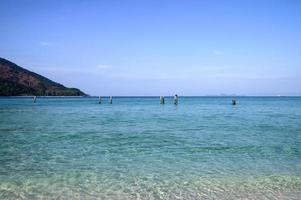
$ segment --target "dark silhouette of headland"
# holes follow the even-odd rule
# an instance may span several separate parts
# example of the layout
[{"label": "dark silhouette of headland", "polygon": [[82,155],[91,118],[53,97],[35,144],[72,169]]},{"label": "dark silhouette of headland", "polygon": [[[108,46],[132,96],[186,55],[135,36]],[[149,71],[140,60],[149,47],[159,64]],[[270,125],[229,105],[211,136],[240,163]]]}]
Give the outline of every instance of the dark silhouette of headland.
[{"label": "dark silhouette of headland", "polygon": [[30,71],[19,66],[14,63],[3,58],[0,58],[0,96],[86,96],[86,94],[80,90],[76,88],[68,88],[63,85],[53,81],[43,76],[36,73]]}]

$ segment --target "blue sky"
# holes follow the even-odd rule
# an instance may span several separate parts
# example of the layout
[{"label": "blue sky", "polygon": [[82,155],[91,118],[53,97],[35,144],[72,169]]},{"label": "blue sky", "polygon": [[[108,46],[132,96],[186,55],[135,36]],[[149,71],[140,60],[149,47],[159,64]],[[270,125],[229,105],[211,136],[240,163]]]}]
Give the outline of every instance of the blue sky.
[{"label": "blue sky", "polygon": [[301,95],[301,1],[278,0],[251,0],[237,1],[227,0],[166,1],[144,0],[134,1],[130,0],[68,1],[58,1],[0,0],[0,57],[6,58],[24,67],[70,87],[77,87],[92,95],[172,95],[176,93],[183,95],[213,95],[226,94],[249,95]]}]

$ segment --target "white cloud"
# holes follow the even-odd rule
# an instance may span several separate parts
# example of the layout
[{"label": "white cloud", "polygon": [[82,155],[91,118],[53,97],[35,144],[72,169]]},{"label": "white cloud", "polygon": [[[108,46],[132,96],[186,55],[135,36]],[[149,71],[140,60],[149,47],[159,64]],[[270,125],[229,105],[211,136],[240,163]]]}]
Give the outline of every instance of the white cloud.
[{"label": "white cloud", "polygon": [[215,49],[213,49],[212,52],[213,54],[218,55],[223,55],[223,52],[219,50]]},{"label": "white cloud", "polygon": [[107,69],[112,67],[108,65],[106,65],[100,64],[96,66],[96,68],[101,69]]},{"label": "white cloud", "polygon": [[35,72],[40,73],[46,72],[48,73],[67,74],[73,73],[74,74],[79,74],[98,75],[103,75],[109,73],[103,69],[107,69],[111,67],[111,66],[106,65],[102,65],[95,67],[64,67],[50,66],[39,64],[32,64],[27,66],[31,66],[29,69]]},{"label": "white cloud", "polygon": [[41,46],[46,47],[54,46],[55,44],[51,42],[42,41],[38,44]]}]

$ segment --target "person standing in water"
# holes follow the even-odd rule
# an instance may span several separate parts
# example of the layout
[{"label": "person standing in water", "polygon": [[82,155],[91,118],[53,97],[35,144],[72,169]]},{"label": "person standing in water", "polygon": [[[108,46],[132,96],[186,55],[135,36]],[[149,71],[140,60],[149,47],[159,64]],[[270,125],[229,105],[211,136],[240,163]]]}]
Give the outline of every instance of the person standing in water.
[{"label": "person standing in water", "polygon": [[178,96],[179,95],[175,94],[174,99],[174,105],[178,105]]}]

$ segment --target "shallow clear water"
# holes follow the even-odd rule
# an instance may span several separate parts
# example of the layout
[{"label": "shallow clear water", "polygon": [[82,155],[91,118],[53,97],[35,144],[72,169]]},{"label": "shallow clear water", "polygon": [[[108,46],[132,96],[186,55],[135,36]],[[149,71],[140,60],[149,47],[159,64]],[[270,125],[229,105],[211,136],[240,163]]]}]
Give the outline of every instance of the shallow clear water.
[{"label": "shallow clear water", "polygon": [[111,106],[105,97],[103,104],[98,104],[98,98],[39,98],[34,105],[31,98],[0,98],[0,199],[301,199],[301,97],[238,97],[236,106],[231,106],[231,98],[211,97],[181,97],[178,106],[172,105],[172,99],[166,99],[166,105],[159,105],[159,97],[153,98],[114,98]]}]

